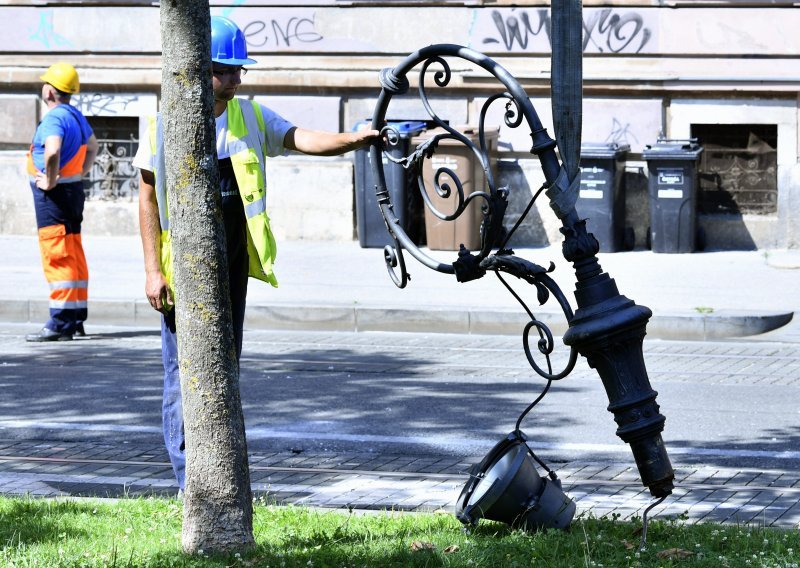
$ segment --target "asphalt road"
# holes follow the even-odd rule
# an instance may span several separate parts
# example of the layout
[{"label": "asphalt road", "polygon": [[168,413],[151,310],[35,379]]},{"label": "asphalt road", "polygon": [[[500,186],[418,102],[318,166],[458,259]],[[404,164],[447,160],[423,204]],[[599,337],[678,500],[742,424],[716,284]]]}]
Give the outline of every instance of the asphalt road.
[{"label": "asphalt road", "polygon": [[[519,413],[538,395],[545,383],[528,366],[519,337],[440,334],[246,331],[242,360],[241,385],[250,451],[300,450],[482,457],[491,446],[512,429]],[[714,466],[795,469],[800,465],[800,433],[797,402],[800,391],[800,345],[762,341],[688,342],[645,340],[645,360],[667,424],[663,436],[674,465],[694,463]],[[30,325],[0,324],[0,440],[85,441],[160,444],[161,384],[160,342],[157,330],[91,327],[92,337],[54,344],[28,344],[23,334],[32,330]],[[533,446],[544,459],[557,462],[577,459],[634,464],[628,448],[615,435],[616,424],[606,409],[607,399],[595,372],[581,360],[572,375],[556,384],[522,424]],[[563,365],[567,352],[557,354],[553,365]]]}]

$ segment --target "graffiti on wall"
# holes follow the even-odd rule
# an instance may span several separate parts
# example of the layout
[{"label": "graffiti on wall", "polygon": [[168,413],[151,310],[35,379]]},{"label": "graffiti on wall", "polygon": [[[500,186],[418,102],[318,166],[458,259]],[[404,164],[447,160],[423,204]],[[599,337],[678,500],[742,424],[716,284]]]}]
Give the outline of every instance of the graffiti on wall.
[{"label": "graffiti on wall", "polygon": [[633,147],[641,147],[639,140],[633,132],[631,122],[628,121],[624,122],[616,117],[612,117],[610,131],[604,142],[613,143],[621,146],[627,144]]},{"label": "graffiti on wall", "polygon": [[[647,144],[653,144],[662,130],[662,102],[659,98],[621,100],[610,98],[584,98],[583,106],[582,141],[589,144],[615,143],[619,145],[629,145],[632,152],[641,152]],[[504,105],[492,105],[487,112],[487,124],[501,125],[499,141],[498,145],[505,150],[517,152],[530,152],[530,137],[528,129],[507,127],[503,122]],[[548,132],[553,133],[551,110],[551,100],[547,98],[531,98],[532,102]],[[480,109],[486,99],[475,99],[475,108]]]},{"label": "graffiti on wall", "polygon": [[602,98],[590,98],[584,100],[583,117],[583,140],[588,143],[614,143],[621,146],[629,145],[632,152],[642,152],[647,144],[653,144],[663,130],[662,117],[662,102],[658,99],[617,100]]},{"label": "graffiti on wall", "polygon": [[272,18],[251,20],[242,27],[248,45],[255,48],[279,49],[285,47],[294,47],[298,45],[313,43],[323,41],[324,37],[315,30],[313,14],[311,17],[290,16],[286,18]]},{"label": "graffiti on wall", "polygon": [[590,41],[599,52],[621,53],[625,52],[640,53],[650,40],[652,36],[651,28],[646,27],[642,16],[635,12],[630,12],[620,15],[611,8],[604,8],[587,14],[584,20],[584,39],[583,48],[586,52]]},{"label": "graffiti on wall", "polygon": [[72,43],[65,37],[55,31],[53,20],[54,16],[53,9],[40,12],[38,20],[38,25],[29,36],[30,40],[40,45],[47,50],[61,48],[72,47]]},{"label": "graffiti on wall", "polygon": [[118,115],[127,116],[136,115],[138,111],[131,113],[133,106],[138,106],[139,100],[139,95],[120,95],[100,93],[95,93],[79,94],[72,97],[72,104],[78,108],[84,115],[91,116],[101,116]]},{"label": "graffiti on wall", "polygon": [[[248,40],[254,50],[342,53],[406,53],[417,47],[442,42],[464,44],[491,55],[512,52],[549,54],[551,18],[546,7],[438,7],[410,8],[400,3],[395,7],[345,9],[336,2],[297,2],[295,7],[255,6],[245,0],[229,0],[212,6],[212,13],[228,16],[243,27],[248,27]],[[583,9],[585,53],[611,54],[655,53],[705,55],[724,54],[773,55],[798,55],[797,42],[788,41],[800,25],[800,11],[785,10],[777,20],[771,10],[754,10],[744,19],[735,7],[667,8],[659,2],[623,2],[603,7],[587,7]],[[0,17],[6,24],[0,37],[0,51],[6,54],[62,52],[132,54],[157,52],[160,44],[159,11],[153,3],[131,2],[122,7],[112,2],[5,2],[0,2]],[[665,41],[658,41],[662,29]]]},{"label": "graffiti on wall", "polygon": [[[148,11],[146,15],[150,21],[135,30],[149,30],[151,37],[138,37],[113,32],[118,27],[111,25],[107,28],[93,28],[90,33],[84,33],[77,10],[25,8],[11,8],[6,17],[26,23],[20,26],[15,26],[0,38],[0,51],[29,51],[44,52],[70,50],[78,47],[82,50],[99,52],[126,49],[137,51],[158,41],[158,10]],[[241,1],[221,11],[221,15],[234,19],[242,29],[251,48],[265,50],[302,50],[305,45],[314,44],[314,50],[335,51],[342,42],[349,42],[348,38],[328,42],[315,27],[316,10],[299,8],[255,9],[241,7]],[[113,15],[124,18],[125,10],[117,8]]]},{"label": "graffiti on wall", "polygon": [[493,36],[483,37],[482,44],[500,44],[508,51],[512,51],[517,46],[523,50],[528,49],[529,43],[532,39],[541,34],[546,35],[548,46],[551,42],[550,34],[551,24],[548,9],[536,10],[537,24],[532,23],[530,12],[526,10],[518,13],[502,13],[498,10],[493,10],[491,16],[499,38]]},{"label": "graffiti on wall", "polygon": [[[484,11],[478,12],[476,31],[481,35],[477,38],[483,46],[497,46],[506,51],[549,51],[551,47],[551,21],[549,9],[528,10],[512,8],[512,9],[491,9],[488,22]],[[615,8],[584,9],[583,51],[601,53],[639,53],[652,45],[654,25],[646,21],[644,14],[634,11],[624,12]]]}]

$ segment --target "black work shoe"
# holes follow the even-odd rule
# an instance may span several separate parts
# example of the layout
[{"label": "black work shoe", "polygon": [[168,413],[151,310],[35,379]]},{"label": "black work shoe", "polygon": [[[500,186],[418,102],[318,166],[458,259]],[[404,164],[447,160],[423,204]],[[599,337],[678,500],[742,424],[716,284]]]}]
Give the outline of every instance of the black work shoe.
[{"label": "black work shoe", "polygon": [[74,333],[74,335],[78,336],[79,337],[85,337],[86,335],[84,327],[83,322],[79,322],[76,326]]},{"label": "black work shoe", "polygon": [[51,330],[49,328],[43,327],[38,333],[32,334],[28,334],[26,337],[26,341],[31,342],[39,342],[62,341],[69,341],[73,339],[73,335],[71,334],[63,333]]}]

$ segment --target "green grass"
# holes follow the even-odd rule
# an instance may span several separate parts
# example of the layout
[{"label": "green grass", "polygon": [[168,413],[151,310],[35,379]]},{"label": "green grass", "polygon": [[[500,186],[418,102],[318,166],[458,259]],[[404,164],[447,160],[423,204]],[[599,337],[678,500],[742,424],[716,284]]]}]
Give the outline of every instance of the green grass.
[{"label": "green grass", "polygon": [[247,554],[217,557],[183,555],[180,547],[181,503],[157,498],[112,500],[60,500],[0,497],[0,567],[95,567],[108,566],[155,567],[226,567],[249,566],[292,567],[434,567],[438,566],[507,568],[527,566],[576,568],[583,567],[685,566],[722,567],[796,567],[800,561],[800,537],[797,530],[780,530],[761,527],[686,523],[681,519],[653,519],[649,526],[647,550],[638,552],[640,521],[624,522],[617,519],[577,518],[569,531],[549,531],[531,534],[513,530],[501,524],[484,521],[468,534],[451,514],[418,514],[384,513],[357,515],[342,511],[327,511],[256,504],[253,528],[258,546]]}]

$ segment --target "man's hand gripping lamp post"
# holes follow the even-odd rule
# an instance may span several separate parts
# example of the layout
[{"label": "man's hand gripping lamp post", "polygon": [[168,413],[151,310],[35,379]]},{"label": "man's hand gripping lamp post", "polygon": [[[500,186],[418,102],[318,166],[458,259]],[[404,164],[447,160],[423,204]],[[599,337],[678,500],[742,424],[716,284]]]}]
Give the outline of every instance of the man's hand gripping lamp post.
[{"label": "man's hand gripping lamp post", "polygon": [[[373,128],[384,126],[391,97],[408,92],[407,74],[420,63],[418,94],[432,121],[446,131],[427,140],[410,155],[399,160],[403,166],[421,172],[421,162],[432,157],[440,139],[454,139],[469,147],[484,169],[487,187],[466,196],[455,171],[439,167],[435,177],[435,191],[444,198],[453,194],[457,209],[451,216],[433,209],[421,174],[418,178],[419,189],[432,213],[444,220],[455,220],[472,200],[482,200],[481,250],[469,251],[462,247],[452,265],[440,262],[423,253],[409,238],[395,216],[383,172],[380,141],[369,148],[376,194],[387,228],[395,243],[383,251],[390,276],[398,287],[405,287],[408,281],[403,250],[434,271],[455,275],[460,283],[480,278],[488,271],[494,272],[523,306],[531,318],[523,333],[525,352],[534,369],[549,382],[560,379],[571,372],[578,351],[599,374],[610,401],[608,408],[618,425],[617,434],[630,445],[644,485],[661,501],[672,492],[674,475],[661,435],[665,421],[656,402],[657,393],[651,388],[642,353],[642,344],[651,311],[621,295],[612,277],[604,273],[596,257],[599,247],[593,235],[588,233],[574,206],[580,179],[567,180],[555,152],[556,142],[548,136],[523,88],[503,67],[479,52],[453,44],[431,45],[412,54],[394,68],[381,72],[381,90],[372,120]],[[484,135],[487,109],[499,99],[505,100],[505,124],[513,129],[524,125],[531,130],[532,153],[539,158],[547,184],[535,194],[524,217],[538,195],[545,188],[552,208],[562,222],[563,256],[573,264],[577,279],[575,293],[578,308],[574,315],[557,285],[547,275],[554,267],[545,269],[516,256],[505,246],[511,234],[504,234],[503,221],[509,188],[496,188]],[[504,86],[504,91],[489,97],[480,112],[479,147],[438,116],[430,104],[425,80],[432,65],[436,88],[446,88],[452,77],[446,57],[464,59],[492,75]],[[555,346],[549,328],[535,318],[515,292],[506,283],[500,273],[511,274],[537,287],[538,301],[543,304],[553,292],[570,324],[563,342],[571,348],[570,360],[563,372],[552,372],[549,355]],[[491,487],[466,486],[482,498],[493,493],[492,502],[502,500],[502,492],[512,493],[531,480],[517,482],[500,478],[518,475],[525,465],[508,457],[524,454],[516,446],[525,440],[518,424],[538,399],[520,417],[516,429],[487,456],[476,479],[493,479]],[[558,496],[549,504],[556,507],[542,517],[530,516],[535,500],[544,498],[540,488],[517,512],[499,511],[493,517],[473,499],[461,503],[460,517],[473,522],[481,515],[500,520],[516,519],[529,528],[569,525],[574,508],[564,516],[570,502]],[[547,360],[547,371],[538,367],[529,348],[528,334],[534,329],[539,333],[538,350]],[[391,145],[394,133],[388,125],[383,132]]]}]

